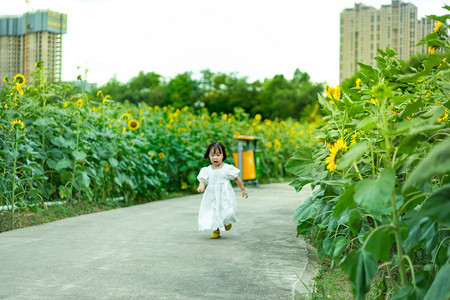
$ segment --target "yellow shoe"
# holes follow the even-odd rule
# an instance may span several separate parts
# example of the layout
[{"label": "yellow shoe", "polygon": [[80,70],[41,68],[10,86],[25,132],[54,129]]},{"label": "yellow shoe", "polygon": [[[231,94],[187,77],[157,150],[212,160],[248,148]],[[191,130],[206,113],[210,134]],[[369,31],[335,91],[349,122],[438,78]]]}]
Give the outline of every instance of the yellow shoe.
[{"label": "yellow shoe", "polygon": [[225,230],[228,231],[231,229],[232,225],[233,224],[227,224],[229,225],[225,225]]},{"label": "yellow shoe", "polygon": [[211,236],[212,239],[216,239],[220,238],[220,232],[217,228],[217,230],[214,230],[212,235]]}]

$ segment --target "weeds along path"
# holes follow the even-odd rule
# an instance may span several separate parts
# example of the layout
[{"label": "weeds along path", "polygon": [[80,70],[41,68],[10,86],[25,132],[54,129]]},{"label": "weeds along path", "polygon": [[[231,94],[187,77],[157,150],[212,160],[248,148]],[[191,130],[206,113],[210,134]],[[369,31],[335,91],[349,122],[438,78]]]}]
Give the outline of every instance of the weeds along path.
[{"label": "weeds along path", "polygon": [[238,199],[238,221],[229,232],[223,232],[218,240],[209,239],[210,233],[197,231],[197,214],[202,195],[195,195],[72,218],[32,227],[0,233],[1,286],[0,299],[107,299],[111,298],[170,299],[298,299],[307,291],[301,282],[310,285],[315,273],[315,251],[296,235],[296,225],[292,220],[293,212],[311,192],[307,191],[298,194],[287,183],[266,185],[256,188],[248,187],[249,199]]}]

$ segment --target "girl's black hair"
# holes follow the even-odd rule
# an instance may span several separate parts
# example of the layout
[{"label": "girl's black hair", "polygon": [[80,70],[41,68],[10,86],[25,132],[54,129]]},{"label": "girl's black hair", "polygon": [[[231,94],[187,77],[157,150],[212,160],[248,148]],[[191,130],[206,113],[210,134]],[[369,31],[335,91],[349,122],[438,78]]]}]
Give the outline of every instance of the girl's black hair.
[{"label": "girl's black hair", "polygon": [[214,142],[209,145],[206,152],[204,156],[205,159],[209,159],[209,155],[211,151],[211,150],[218,149],[219,151],[219,153],[223,154],[223,160],[224,162],[226,158],[226,154],[225,147],[222,143],[218,142]]}]

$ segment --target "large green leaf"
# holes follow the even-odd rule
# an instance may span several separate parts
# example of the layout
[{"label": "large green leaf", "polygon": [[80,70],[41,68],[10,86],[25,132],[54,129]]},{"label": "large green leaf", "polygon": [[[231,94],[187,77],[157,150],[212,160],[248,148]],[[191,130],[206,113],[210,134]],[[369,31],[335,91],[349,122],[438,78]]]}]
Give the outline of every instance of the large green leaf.
[{"label": "large green leaf", "polygon": [[424,215],[430,217],[434,221],[442,224],[445,226],[450,226],[450,184],[445,184],[442,188],[435,192],[428,198],[427,198],[425,202],[419,210],[419,214]]},{"label": "large green leaf", "polygon": [[70,161],[66,159],[62,159],[56,163],[55,170],[59,171],[66,168],[71,167],[72,165],[71,161]]},{"label": "large green leaf", "polygon": [[357,183],[355,187],[355,192],[354,199],[356,203],[363,207],[369,212],[379,216],[381,214],[386,213],[386,202],[387,204],[395,187],[396,177],[395,173],[392,169],[386,168],[381,173],[377,180],[365,179]]},{"label": "large green leaf", "polygon": [[354,184],[350,186],[344,191],[344,193],[339,196],[338,197],[336,203],[333,210],[333,214],[335,217],[339,217],[342,213],[344,211],[347,209],[356,207],[356,204],[353,198],[354,196],[354,189],[355,185]]},{"label": "large green leaf", "polygon": [[450,274],[450,264],[447,263],[440,269],[436,276],[436,277],[427,293],[425,296],[424,300],[442,300],[450,298],[450,286],[449,282]]},{"label": "large green leaf", "polygon": [[285,169],[289,172],[298,177],[302,176],[306,176],[310,175],[314,166],[315,162],[313,158],[311,150],[308,148],[303,148],[296,151],[293,156],[289,159],[285,165]]},{"label": "large green leaf", "polygon": [[357,128],[362,130],[366,132],[371,130],[377,127],[376,123],[377,121],[378,120],[374,117],[371,117],[369,116],[360,121],[357,125]]},{"label": "large green leaf", "polygon": [[[393,232],[390,230],[385,228],[385,229],[378,230],[374,232],[366,244],[365,249],[373,254],[379,260],[388,261],[390,257],[391,250],[394,239],[392,235]],[[372,231],[366,235],[366,239],[367,238]]]},{"label": "large green leaf", "polygon": [[358,144],[352,148],[341,157],[337,162],[337,169],[339,170],[343,170],[347,168],[354,162],[355,162],[360,159],[363,154],[367,152],[368,148],[370,147],[370,143],[369,143],[365,141],[363,142]]},{"label": "large green leaf", "polygon": [[363,248],[358,250],[354,250],[348,253],[343,260],[340,265],[349,278],[352,282],[355,290],[356,299],[364,299],[365,294],[368,292],[370,285],[372,279],[376,273],[378,269],[377,262],[373,254],[364,250]]},{"label": "large green leaf", "polygon": [[446,174],[450,172],[450,137],[445,140],[435,145],[427,155],[419,163],[414,169],[404,184],[402,188],[402,193],[412,185],[414,184],[416,185],[422,183],[428,179],[432,178],[434,176],[439,175]]},{"label": "large green leaf", "polygon": [[85,159],[87,155],[86,154],[85,152],[76,150],[72,152],[72,154],[77,161],[80,161]]}]

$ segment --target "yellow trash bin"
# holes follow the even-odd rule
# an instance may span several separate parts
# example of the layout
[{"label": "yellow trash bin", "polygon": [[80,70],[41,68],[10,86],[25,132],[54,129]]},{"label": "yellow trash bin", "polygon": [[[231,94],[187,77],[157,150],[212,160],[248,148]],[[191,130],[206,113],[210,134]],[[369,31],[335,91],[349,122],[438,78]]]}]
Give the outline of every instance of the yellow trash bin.
[{"label": "yellow trash bin", "polygon": [[[260,138],[253,136],[233,136],[233,139],[237,140],[238,142],[237,152],[233,152],[233,157],[236,167],[241,170],[239,176],[244,182],[248,183],[252,183],[258,186],[257,169],[258,168],[255,154],[257,150],[257,142]],[[253,149],[251,149],[251,144],[253,145]]]},{"label": "yellow trash bin", "polygon": [[[243,162],[242,171],[241,169],[242,175],[242,179],[245,180],[251,180],[256,179],[256,171],[255,164],[254,151],[252,150],[242,151]],[[239,168],[238,161],[238,152],[234,152],[233,155],[234,160],[236,169],[237,168]]]}]

